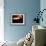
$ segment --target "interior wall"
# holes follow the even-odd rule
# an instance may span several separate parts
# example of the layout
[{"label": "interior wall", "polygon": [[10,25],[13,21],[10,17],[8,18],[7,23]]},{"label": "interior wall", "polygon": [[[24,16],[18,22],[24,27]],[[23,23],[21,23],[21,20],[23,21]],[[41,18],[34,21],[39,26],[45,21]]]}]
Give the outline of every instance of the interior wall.
[{"label": "interior wall", "polygon": [[[40,21],[40,25],[45,26],[46,28],[46,10],[44,10],[42,17],[43,17],[43,21],[44,22]],[[46,0],[41,0],[40,3],[40,7],[41,11],[44,9],[46,9]]]},{"label": "interior wall", "polygon": [[[34,24],[35,25],[35,23],[33,21],[33,19],[37,16],[36,11],[37,13],[40,9],[40,0],[4,0],[4,36],[5,40],[10,41],[18,41],[19,39],[24,37],[28,32],[32,30],[32,25]],[[14,13],[16,14],[21,13],[19,14],[24,14],[25,16],[25,25],[21,26],[23,25],[19,26],[21,25],[17,26],[15,25],[14,27],[11,23],[11,14],[15,14]]]},{"label": "interior wall", "polygon": [[3,42],[4,40],[4,0],[0,0],[0,42]]}]

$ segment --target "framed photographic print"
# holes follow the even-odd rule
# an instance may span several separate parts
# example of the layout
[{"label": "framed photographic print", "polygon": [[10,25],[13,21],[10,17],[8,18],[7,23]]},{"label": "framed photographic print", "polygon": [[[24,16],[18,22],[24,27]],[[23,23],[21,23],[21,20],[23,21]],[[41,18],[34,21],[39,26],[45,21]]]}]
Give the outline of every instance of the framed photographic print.
[{"label": "framed photographic print", "polygon": [[24,25],[25,23],[25,15],[23,14],[12,14],[11,19],[11,24],[14,25]]}]

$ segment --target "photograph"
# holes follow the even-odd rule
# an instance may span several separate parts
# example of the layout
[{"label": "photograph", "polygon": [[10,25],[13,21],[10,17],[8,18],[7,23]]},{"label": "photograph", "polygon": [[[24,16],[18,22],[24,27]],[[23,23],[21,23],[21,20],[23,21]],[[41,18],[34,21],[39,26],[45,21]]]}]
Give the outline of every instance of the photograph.
[{"label": "photograph", "polygon": [[11,23],[14,25],[24,25],[25,21],[25,17],[24,14],[13,14],[11,17]]}]

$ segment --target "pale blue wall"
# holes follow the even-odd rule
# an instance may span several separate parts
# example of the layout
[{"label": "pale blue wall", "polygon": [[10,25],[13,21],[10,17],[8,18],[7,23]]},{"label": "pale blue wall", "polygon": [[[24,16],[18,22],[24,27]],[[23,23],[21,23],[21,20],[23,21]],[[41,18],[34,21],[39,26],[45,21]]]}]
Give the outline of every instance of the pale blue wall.
[{"label": "pale blue wall", "polygon": [[[36,18],[36,12],[39,11],[40,7],[40,0],[4,0],[4,18],[5,22],[4,20],[5,24],[4,22],[5,30],[5,34],[4,32],[5,38],[5,40],[12,41],[17,41],[21,38],[25,36],[25,34],[27,34],[30,30],[31,32],[32,27],[32,23],[35,16]],[[26,19],[25,23],[26,21],[26,25],[22,26],[15,26],[11,25],[10,21],[11,22],[10,18],[11,19],[10,17],[12,16],[10,15],[14,13],[21,13],[25,14]]]},{"label": "pale blue wall", "polygon": [[[42,18],[43,16],[43,21],[44,22],[40,21],[40,25],[45,26],[46,28],[46,10],[43,12]],[[46,0],[41,0],[40,3],[40,10],[43,11],[41,10],[46,9],[46,4]]]}]

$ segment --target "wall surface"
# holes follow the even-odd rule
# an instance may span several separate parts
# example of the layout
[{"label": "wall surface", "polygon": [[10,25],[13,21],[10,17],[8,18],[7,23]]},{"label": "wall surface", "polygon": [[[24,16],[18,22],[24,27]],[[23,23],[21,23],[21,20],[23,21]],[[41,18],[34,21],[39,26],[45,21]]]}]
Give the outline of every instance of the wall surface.
[{"label": "wall surface", "polygon": [[[44,10],[42,17],[43,17],[43,21],[44,22],[40,21],[40,25],[45,26],[46,28],[46,10]],[[40,7],[41,11],[44,9],[46,9],[46,0],[41,0],[40,3]]]},{"label": "wall surface", "polygon": [[[38,16],[36,15],[36,11],[37,13],[40,9],[40,0],[4,0],[4,25],[5,29],[4,30],[5,40],[10,41],[17,41],[21,38],[25,36],[28,32],[32,30],[32,25],[34,24],[33,21],[34,17]],[[25,25],[21,26],[15,26],[11,25],[11,14],[12,14],[16,13],[15,14],[19,13],[24,14],[26,18],[25,19]]]},{"label": "wall surface", "polygon": [[3,1],[5,0],[0,0],[0,42],[4,41],[4,7],[3,9],[4,5],[4,2]]}]

